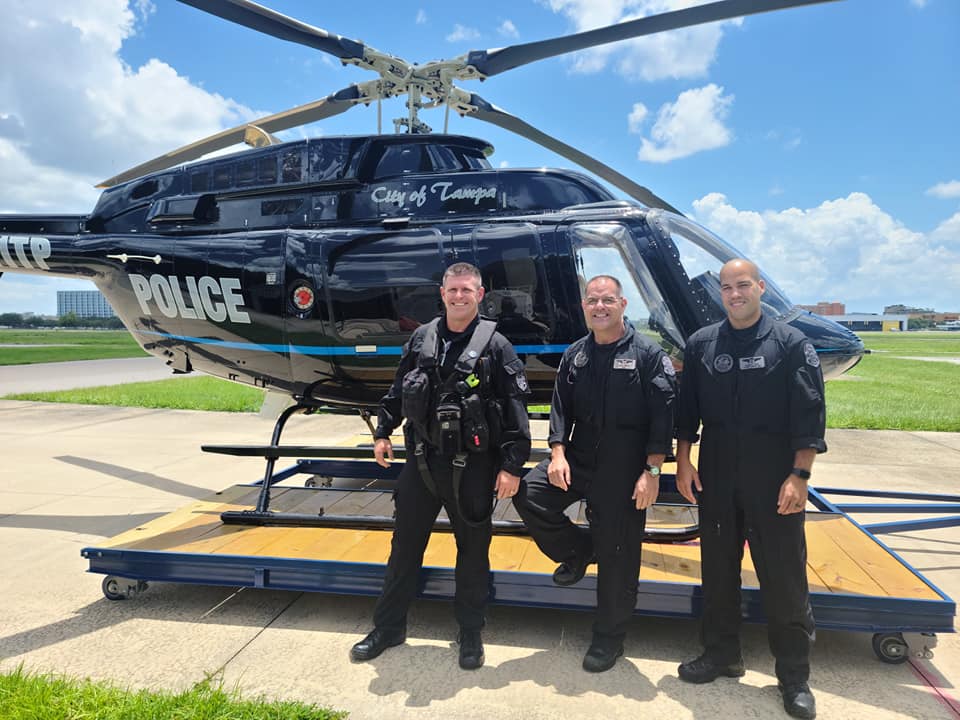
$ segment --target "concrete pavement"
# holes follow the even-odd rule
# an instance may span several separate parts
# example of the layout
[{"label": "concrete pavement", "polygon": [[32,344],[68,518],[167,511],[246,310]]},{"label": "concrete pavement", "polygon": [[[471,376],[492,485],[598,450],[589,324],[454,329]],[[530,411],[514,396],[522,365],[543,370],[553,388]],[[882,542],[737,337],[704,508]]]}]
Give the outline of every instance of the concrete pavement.
[{"label": "concrete pavement", "polygon": [[0,366],[0,397],[17,393],[54,391],[122,383],[154,381],[188,376],[183,374],[176,375],[158,358],[154,357],[74,361],[25,365]]},{"label": "concrete pavement", "polygon": [[[675,676],[676,664],[699,652],[695,621],[637,617],[628,636],[625,657],[611,671],[598,676],[584,674],[579,665],[590,638],[590,614],[537,609],[492,607],[485,636],[488,663],[476,673],[459,671],[452,641],[457,630],[448,603],[420,601],[412,610],[408,645],[390,650],[369,664],[350,664],[347,651],[370,627],[373,599],[317,594],[158,584],[130,602],[109,602],[100,591],[101,576],[87,573],[79,550],[228,485],[261,477],[263,461],[204,455],[200,443],[266,443],[273,421],[260,416],[0,401],[3,453],[0,468],[0,556],[4,618],[0,635],[0,670],[9,671],[21,663],[29,669],[107,680],[135,687],[185,688],[215,672],[247,694],[314,702],[351,712],[351,718],[532,718],[583,717],[784,718],[763,628],[748,626],[743,633],[747,676],[699,687],[682,684]],[[820,631],[814,651],[812,681],[822,718],[957,718],[910,664],[890,666],[875,659],[868,634]],[[814,476],[817,485],[957,493],[960,477],[960,434],[829,431],[830,452],[817,460]],[[960,597],[960,528],[886,536],[885,541],[954,598]],[[360,419],[318,416],[292,419],[283,441],[329,445],[365,430]],[[934,659],[913,661],[945,693],[960,701],[960,642],[955,634],[941,634]]]}]

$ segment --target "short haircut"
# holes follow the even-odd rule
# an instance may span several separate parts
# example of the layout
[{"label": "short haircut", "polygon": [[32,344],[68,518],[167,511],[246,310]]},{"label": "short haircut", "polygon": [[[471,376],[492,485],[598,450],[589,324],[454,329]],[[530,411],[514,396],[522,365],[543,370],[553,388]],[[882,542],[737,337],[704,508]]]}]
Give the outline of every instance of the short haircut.
[{"label": "short haircut", "polygon": [[622,284],[616,277],[609,275],[604,274],[600,274],[593,277],[589,279],[584,287],[585,289],[592,283],[597,280],[604,279],[610,280],[616,286],[618,294],[622,296]]},{"label": "short haircut", "polygon": [[445,285],[446,281],[449,277],[468,275],[472,276],[476,279],[478,287],[482,285],[482,276],[480,270],[475,266],[469,263],[463,262],[458,262],[448,267],[445,271],[442,278],[442,285]]}]

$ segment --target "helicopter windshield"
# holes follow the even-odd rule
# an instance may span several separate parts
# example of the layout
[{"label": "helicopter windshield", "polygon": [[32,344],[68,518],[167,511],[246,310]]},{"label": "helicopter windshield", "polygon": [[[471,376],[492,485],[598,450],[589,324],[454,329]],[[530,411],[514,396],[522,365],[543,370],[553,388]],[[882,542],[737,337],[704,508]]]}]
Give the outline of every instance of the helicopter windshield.
[{"label": "helicopter windshield", "polygon": [[576,254],[579,273],[581,298],[587,281],[597,275],[610,275],[618,279],[623,287],[623,295],[627,300],[626,319],[634,325],[636,330],[648,336],[672,356],[677,356],[684,345],[683,338],[658,287],[636,247],[628,228],[618,223],[603,222],[599,223],[577,223],[570,228],[571,237]]},{"label": "helicopter windshield", "polygon": [[[669,253],[671,261],[679,263],[700,302],[709,322],[716,322],[726,317],[720,293],[719,270],[730,259],[746,257],[744,255],[708,230],[684,217],[658,210],[650,213],[651,224],[665,229],[676,250],[675,254]],[[794,307],[774,281],[761,271],[766,288],[762,298],[762,304],[765,311],[779,318],[786,316]]]}]

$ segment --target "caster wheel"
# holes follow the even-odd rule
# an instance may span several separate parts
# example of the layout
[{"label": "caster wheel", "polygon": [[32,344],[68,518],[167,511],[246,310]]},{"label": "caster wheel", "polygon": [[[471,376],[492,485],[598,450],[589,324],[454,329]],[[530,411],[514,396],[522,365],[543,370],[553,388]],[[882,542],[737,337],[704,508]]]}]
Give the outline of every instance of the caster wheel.
[{"label": "caster wheel", "polygon": [[909,657],[908,646],[901,633],[878,633],[873,636],[873,647],[874,651],[880,660],[886,663],[893,664],[900,664],[906,662]]},{"label": "caster wheel", "polygon": [[134,581],[113,576],[106,576],[102,582],[101,587],[103,593],[106,598],[114,601],[125,600],[133,597],[145,591],[148,587],[148,583],[142,580]]}]

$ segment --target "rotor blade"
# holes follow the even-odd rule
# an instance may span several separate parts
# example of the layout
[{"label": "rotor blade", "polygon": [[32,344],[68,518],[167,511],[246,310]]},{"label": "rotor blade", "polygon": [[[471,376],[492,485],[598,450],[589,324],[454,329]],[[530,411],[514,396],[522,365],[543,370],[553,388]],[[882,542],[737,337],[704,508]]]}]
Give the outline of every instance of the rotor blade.
[{"label": "rotor blade", "polygon": [[488,77],[539,60],[595,46],[686,27],[769,11],[833,1],[836,0],[722,0],[712,3],[645,17],[571,35],[493,50],[471,51],[467,57],[467,65],[473,65],[481,75]]},{"label": "rotor blade", "polygon": [[247,128],[252,125],[267,133],[275,132],[306,124],[342,113],[361,101],[363,96],[358,85],[352,85],[322,99],[223,131],[143,163],[98,184],[98,188],[110,187],[136,178],[145,174],[165,169],[175,165],[197,159],[208,153],[243,142]]},{"label": "rotor blade", "polygon": [[342,60],[353,59],[364,59],[364,44],[359,42],[334,34],[299,21],[248,0],[178,0],[181,2],[213,15],[281,39],[303,45],[334,55]]},{"label": "rotor blade", "polygon": [[468,115],[516,133],[553,151],[600,177],[648,207],[664,209],[679,215],[684,214],[646,188],[636,183],[612,168],[561,141],[546,134],[522,120],[489,103],[476,94],[471,94],[470,103],[478,109]]}]

